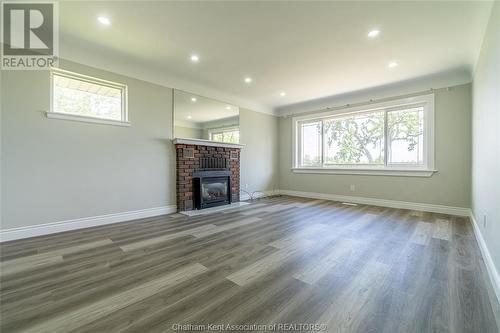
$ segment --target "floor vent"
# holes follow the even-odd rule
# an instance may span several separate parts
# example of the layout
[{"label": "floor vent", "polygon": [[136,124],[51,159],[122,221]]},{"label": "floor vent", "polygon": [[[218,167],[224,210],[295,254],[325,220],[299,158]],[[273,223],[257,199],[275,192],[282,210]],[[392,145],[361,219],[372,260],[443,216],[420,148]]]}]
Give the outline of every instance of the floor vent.
[{"label": "floor vent", "polygon": [[340,204],[351,206],[358,206],[358,204],[354,203],[343,202]]}]

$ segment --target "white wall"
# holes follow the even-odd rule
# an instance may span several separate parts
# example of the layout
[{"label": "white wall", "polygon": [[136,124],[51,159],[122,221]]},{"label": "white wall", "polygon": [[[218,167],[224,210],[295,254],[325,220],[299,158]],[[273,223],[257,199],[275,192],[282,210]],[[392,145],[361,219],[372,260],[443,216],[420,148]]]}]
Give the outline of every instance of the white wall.
[{"label": "white wall", "polygon": [[175,126],[174,129],[174,136],[180,138],[187,138],[202,139],[206,139],[206,137],[204,137],[203,129],[193,128],[189,127]]},{"label": "white wall", "polygon": [[[132,78],[71,62],[62,61],[61,68],[96,77],[127,84],[129,96],[129,117],[132,125],[128,127],[94,124],[47,118],[44,112],[49,109],[49,73],[45,71],[1,71],[1,192],[2,212],[1,230],[24,227],[61,221],[175,205],[175,155],[172,143],[172,89]],[[242,113],[241,126],[242,142],[246,144],[242,154],[241,181],[253,189],[271,189],[276,182],[277,160],[277,118],[245,109]],[[259,133],[258,138],[254,140],[255,133]]]},{"label": "white wall", "polygon": [[[470,121],[471,113],[471,85],[467,84],[444,89],[435,90],[435,168],[439,171],[431,177],[368,176],[354,175],[308,174],[292,173],[292,117],[280,118],[280,162],[279,166],[280,188],[286,190],[338,195],[363,197],[466,208],[470,208],[470,157],[471,135]],[[355,192],[350,191],[350,184],[355,185]]]},{"label": "white wall", "polygon": [[[473,114],[472,121],[473,125],[472,136],[472,208],[474,216],[497,271],[500,272],[500,134],[500,10],[500,3],[496,2],[493,8],[487,31],[485,35],[473,82]],[[497,294],[500,299],[500,289],[497,289]],[[483,224],[486,217],[486,225]]]},{"label": "white wall", "polygon": [[240,108],[240,143],[245,144],[241,154],[241,181],[240,185],[242,189],[248,192],[260,191],[267,192],[278,188],[278,160],[279,156],[278,151],[278,119],[277,117]]},{"label": "white wall", "polygon": [[129,89],[129,116],[132,126],[124,127],[86,123],[47,118],[43,112],[49,109],[49,71],[3,71],[1,91],[2,114],[2,229],[6,229],[86,217],[165,206],[175,203],[174,158],[173,146],[170,140],[171,135],[172,89],[69,62],[63,62],[62,68],[93,76],[127,84]]}]

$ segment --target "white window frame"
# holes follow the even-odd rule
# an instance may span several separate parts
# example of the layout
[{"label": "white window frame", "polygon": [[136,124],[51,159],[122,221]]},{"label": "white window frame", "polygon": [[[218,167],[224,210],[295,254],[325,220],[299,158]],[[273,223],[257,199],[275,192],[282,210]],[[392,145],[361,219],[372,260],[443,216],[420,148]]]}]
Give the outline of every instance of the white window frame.
[{"label": "white window frame", "polygon": [[[46,112],[46,116],[49,118],[84,122],[120,126],[130,126],[131,124],[129,120],[128,109],[128,89],[127,85],[106,80],[57,68],[52,68],[50,71],[50,110]],[[55,112],[53,107],[54,99],[54,77],[56,75],[100,85],[111,87],[122,91],[121,112],[121,120],[116,120],[97,117],[79,115],[59,112]]]},{"label": "white window frame", "polygon": [[[345,174],[374,175],[401,176],[431,177],[433,173],[438,171],[435,169],[434,136],[434,94],[423,95],[376,103],[361,106],[349,107],[317,113],[292,117],[292,172],[297,173]],[[321,166],[316,167],[300,166],[301,146],[301,132],[299,126],[304,123],[311,122],[326,118],[351,114],[355,114],[379,111],[386,111],[402,110],[411,107],[423,107],[424,119],[423,148],[424,147],[423,165],[393,165],[387,164],[382,166],[376,165],[337,165],[327,167],[323,166],[323,157],[324,153],[323,144],[321,146]],[[387,135],[386,130],[383,135]],[[320,139],[323,140],[323,134]],[[384,160],[387,161],[387,155]]]},{"label": "white window frame", "polygon": [[214,141],[212,139],[212,135],[215,134],[226,132],[238,131],[239,133],[240,129],[239,126],[232,126],[230,127],[226,127],[214,128],[208,129],[208,136],[210,141]]}]

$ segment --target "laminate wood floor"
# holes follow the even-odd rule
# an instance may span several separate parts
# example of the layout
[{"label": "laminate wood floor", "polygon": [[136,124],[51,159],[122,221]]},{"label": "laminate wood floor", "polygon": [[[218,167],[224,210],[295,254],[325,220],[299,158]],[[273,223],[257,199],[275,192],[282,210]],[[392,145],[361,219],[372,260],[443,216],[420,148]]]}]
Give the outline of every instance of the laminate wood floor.
[{"label": "laminate wood floor", "polygon": [[2,332],[157,332],[208,330],[220,331],[233,324],[232,329],[288,331],[373,332],[498,332],[495,314],[498,305],[492,296],[483,261],[468,218],[362,205],[350,206],[335,202],[281,196],[263,199],[246,206],[212,214],[193,217],[175,214],[4,243],[0,245],[0,328]]}]

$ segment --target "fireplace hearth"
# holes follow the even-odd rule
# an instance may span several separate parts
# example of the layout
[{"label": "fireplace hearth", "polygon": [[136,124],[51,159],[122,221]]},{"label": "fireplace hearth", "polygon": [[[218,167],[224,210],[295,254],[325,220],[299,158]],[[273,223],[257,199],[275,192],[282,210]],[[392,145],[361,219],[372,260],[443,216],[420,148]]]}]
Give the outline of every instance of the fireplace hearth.
[{"label": "fireplace hearth", "polygon": [[191,139],[175,138],[174,143],[176,150],[176,181],[177,207],[178,211],[187,211],[196,210],[239,202],[240,188],[240,151],[244,145],[209,141],[200,139]]}]

